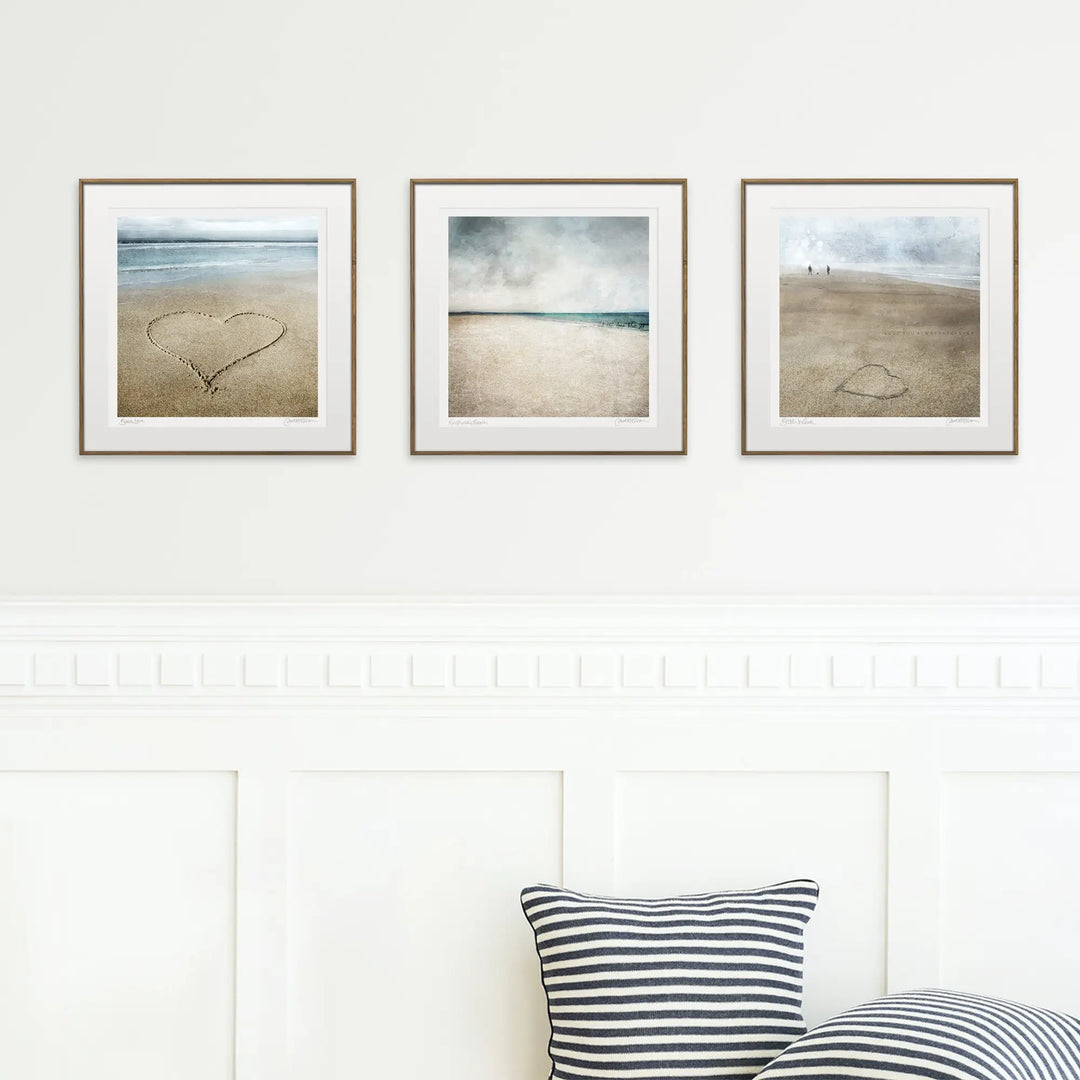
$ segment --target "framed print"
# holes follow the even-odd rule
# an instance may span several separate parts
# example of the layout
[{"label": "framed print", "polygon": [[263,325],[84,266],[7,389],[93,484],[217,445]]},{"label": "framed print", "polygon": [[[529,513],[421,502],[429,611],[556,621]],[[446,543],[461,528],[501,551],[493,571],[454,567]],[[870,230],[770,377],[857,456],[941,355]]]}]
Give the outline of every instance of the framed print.
[{"label": "framed print", "polygon": [[413,180],[411,184],[412,362],[411,450],[413,454],[582,454],[617,453],[686,454],[686,184],[684,180]]},{"label": "framed print", "polygon": [[1018,452],[1018,185],[1016,180],[743,180],[742,184],[742,454],[1014,454]]},{"label": "framed print", "polygon": [[158,453],[355,453],[355,180],[80,180],[80,454]]}]

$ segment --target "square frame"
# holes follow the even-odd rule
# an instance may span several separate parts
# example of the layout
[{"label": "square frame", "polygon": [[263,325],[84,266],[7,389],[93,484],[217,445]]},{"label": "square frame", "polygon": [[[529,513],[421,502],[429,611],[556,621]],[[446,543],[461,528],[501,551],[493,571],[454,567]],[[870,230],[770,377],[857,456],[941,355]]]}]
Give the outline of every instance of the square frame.
[{"label": "square frame", "polygon": [[[744,179],[741,184],[742,382],[741,454],[1018,454],[1019,228],[1018,183],[1017,179],[872,179]],[[962,214],[980,219],[979,316],[980,407],[978,416],[856,417],[780,415],[780,214],[786,211],[823,215],[847,213],[872,217]]]},{"label": "square frame", "polygon": [[[410,181],[410,454],[687,454],[687,186],[686,179],[414,179]],[[630,209],[650,217],[650,278],[657,309],[649,311],[650,401],[648,417],[450,417],[447,405],[449,300],[446,291],[449,218],[457,212],[467,216],[494,217],[522,214],[540,216],[613,216]]]},{"label": "square frame", "polygon": [[[134,179],[79,179],[79,454],[356,454],[356,179]],[[118,389],[119,350],[118,309],[119,281],[117,224],[121,214],[177,217],[198,213],[214,217],[283,217],[302,211],[318,220],[316,251],[315,345],[318,364],[318,410],[315,416],[120,416]],[[187,366],[209,389],[224,367],[209,376],[150,337],[159,350]],[[202,315],[209,313],[184,310],[167,314]],[[271,347],[265,344],[240,360]],[[210,317],[226,322],[225,315],[210,313]]]}]

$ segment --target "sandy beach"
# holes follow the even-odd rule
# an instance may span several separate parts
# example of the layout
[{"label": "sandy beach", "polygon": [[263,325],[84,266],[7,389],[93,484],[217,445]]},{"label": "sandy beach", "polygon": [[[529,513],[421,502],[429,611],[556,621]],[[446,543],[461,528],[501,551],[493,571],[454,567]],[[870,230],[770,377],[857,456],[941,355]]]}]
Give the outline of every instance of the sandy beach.
[{"label": "sandy beach", "polygon": [[783,274],[780,281],[780,415],[786,417],[967,417],[980,415],[980,382],[979,291],[916,283],[878,274],[838,271],[829,275]]},{"label": "sandy beach", "polygon": [[[317,308],[316,274],[300,270],[256,275],[246,274],[207,280],[121,287],[118,293],[118,415],[122,417],[307,417],[318,416]],[[252,314],[224,322],[240,312]]]},{"label": "sandy beach", "polygon": [[449,319],[449,416],[454,417],[643,417],[649,415],[649,333],[629,328],[556,321],[520,315],[452,315]]}]

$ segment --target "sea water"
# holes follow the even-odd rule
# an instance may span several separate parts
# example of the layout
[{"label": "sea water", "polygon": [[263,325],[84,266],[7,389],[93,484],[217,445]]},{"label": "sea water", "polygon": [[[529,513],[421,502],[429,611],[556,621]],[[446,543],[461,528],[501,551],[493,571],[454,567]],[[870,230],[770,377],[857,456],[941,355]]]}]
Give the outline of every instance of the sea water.
[{"label": "sea water", "polygon": [[317,269],[318,242],[176,241],[166,242],[121,242],[117,243],[118,283],[121,288],[187,282],[198,282],[245,274],[272,274],[301,271],[313,272]]},{"label": "sea water", "polygon": [[949,286],[971,290],[980,290],[980,272],[978,267],[973,268],[961,266],[933,265],[894,264],[892,265],[880,265],[864,268],[870,271],[922,284]]},{"label": "sea water", "polygon": [[473,311],[454,311],[449,314],[455,316],[498,315],[510,315],[550,321],[568,322],[633,329],[645,331],[649,330],[649,311],[608,312],[531,312],[525,311],[503,312]]},{"label": "sea water", "polygon": [[[829,265],[832,273],[848,272],[878,274],[921,284],[947,286],[978,291],[982,285],[979,267],[939,264],[926,264],[834,263]],[[785,274],[807,276],[807,266],[784,265],[782,270]],[[813,273],[818,276],[826,277],[826,264],[813,264]]]}]

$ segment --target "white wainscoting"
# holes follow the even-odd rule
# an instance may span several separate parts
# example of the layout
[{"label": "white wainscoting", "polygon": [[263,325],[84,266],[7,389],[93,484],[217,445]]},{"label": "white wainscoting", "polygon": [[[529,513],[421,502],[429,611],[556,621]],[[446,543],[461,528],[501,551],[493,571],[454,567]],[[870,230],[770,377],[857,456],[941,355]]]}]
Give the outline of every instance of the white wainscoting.
[{"label": "white wainscoting", "polygon": [[749,886],[807,874],[821,882],[821,902],[807,935],[806,1013],[811,1022],[886,990],[945,984],[1080,1011],[1080,603],[1072,601],[412,600],[363,601],[7,601],[0,604],[0,1076],[21,1080],[334,1080],[364,1076],[537,1080],[545,1076],[546,1019],[530,933],[517,905],[521,885],[542,880],[594,891],[649,894]]}]

